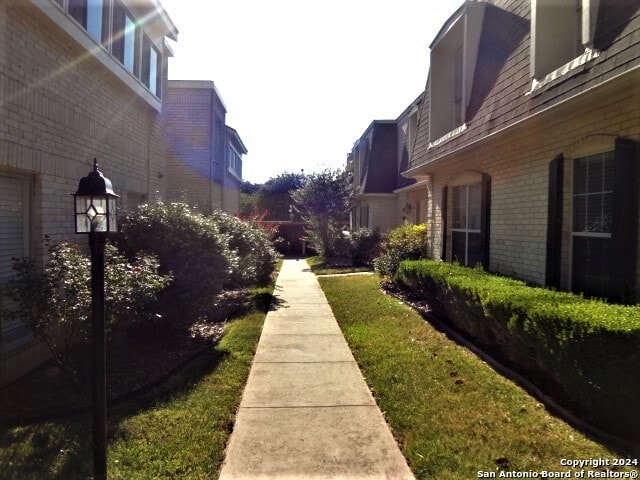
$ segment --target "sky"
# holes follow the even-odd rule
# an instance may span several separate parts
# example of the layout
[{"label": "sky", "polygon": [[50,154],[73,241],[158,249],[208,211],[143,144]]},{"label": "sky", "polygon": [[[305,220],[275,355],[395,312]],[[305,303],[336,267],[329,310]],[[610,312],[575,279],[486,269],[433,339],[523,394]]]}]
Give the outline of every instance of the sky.
[{"label": "sky", "polygon": [[248,150],[243,159],[243,179],[255,183],[261,183],[284,172],[316,172],[328,168],[342,168],[353,145],[373,120],[396,119],[425,88],[429,64],[429,46],[443,24],[461,4],[462,0],[190,0],[160,0],[179,30],[178,41],[171,43],[175,56],[169,60],[169,78],[178,80],[213,80],[227,108],[226,124],[237,130]]}]

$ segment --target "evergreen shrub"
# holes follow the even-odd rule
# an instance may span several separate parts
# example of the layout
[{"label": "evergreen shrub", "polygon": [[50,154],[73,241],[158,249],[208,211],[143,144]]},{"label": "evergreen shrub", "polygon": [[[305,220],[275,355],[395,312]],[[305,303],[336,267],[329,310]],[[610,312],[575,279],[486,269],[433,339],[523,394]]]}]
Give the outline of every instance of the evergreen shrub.
[{"label": "evergreen shrub", "polygon": [[216,223],[187,204],[159,202],[153,205],[142,205],[121,220],[121,236],[119,244],[129,257],[140,251],[155,254],[159,258],[161,272],[173,274],[174,280],[166,299],[174,308],[197,307],[196,303],[214,298],[230,282],[232,274],[239,264],[238,255],[229,248],[230,235],[221,232]]},{"label": "evergreen shrub", "polygon": [[211,218],[220,233],[228,236],[228,246],[237,260],[232,264],[232,268],[230,281],[236,286],[245,287],[258,284],[265,285],[269,280],[279,256],[272,246],[270,238],[270,232],[264,229],[221,211],[217,211],[212,214]]},{"label": "evergreen shrub", "polygon": [[381,249],[381,253],[375,260],[375,268],[378,273],[387,277],[393,277],[396,273],[401,261],[404,260],[414,260],[426,258],[428,245],[428,230],[425,224],[416,225],[405,223],[404,225],[391,231],[382,242]]},{"label": "evergreen shrub", "polygon": [[587,299],[575,294],[528,286],[524,282],[453,264],[424,260],[402,262],[395,278],[398,283],[416,293],[435,299],[446,311],[448,319],[453,325],[524,373],[547,392],[600,428],[628,438],[635,442],[640,441],[640,382],[636,379],[640,368],[640,307],[608,304],[601,300]]},{"label": "evergreen shrub", "polygon": [[374,261],[380,252],[382,238],[379,229],[360,228],[351,232],[349,250],[353,266],[373,266]]}]

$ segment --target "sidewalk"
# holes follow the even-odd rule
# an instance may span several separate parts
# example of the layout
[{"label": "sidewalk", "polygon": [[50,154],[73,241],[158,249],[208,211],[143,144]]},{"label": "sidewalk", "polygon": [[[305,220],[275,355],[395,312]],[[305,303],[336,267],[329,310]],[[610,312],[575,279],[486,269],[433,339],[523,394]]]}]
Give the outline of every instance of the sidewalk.
[{"label": "sidewalk", "polygon": [[286,479],[290,480],[319,479],[414,479],[365,382],[318,283],[304,260],[285,260],[276,283],[275,302],[267,316],[260,341],[236,420],[220,476],[220,480]]}]

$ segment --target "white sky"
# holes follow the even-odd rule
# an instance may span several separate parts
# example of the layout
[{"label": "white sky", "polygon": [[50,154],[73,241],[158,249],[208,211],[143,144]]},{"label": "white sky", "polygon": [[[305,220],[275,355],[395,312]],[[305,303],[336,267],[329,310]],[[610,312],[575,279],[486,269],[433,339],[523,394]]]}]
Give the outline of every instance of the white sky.
[{"label": "white sky", "polygon": [[249,152],[244,158],[243,178],[254,183],[261,183],[284,172],[313,171],[344,166],[347,153],[373,119],[395,119],[425,88],[428,70],[429,45],[445,21],[462,4],[462,0],[327,0],[314,2],[301,0],[161,0],[179,31],[178,42],[173,44],[175,55],[169,62],[169,79],[213,80],[227,107],[227,124],[237,130]]}]

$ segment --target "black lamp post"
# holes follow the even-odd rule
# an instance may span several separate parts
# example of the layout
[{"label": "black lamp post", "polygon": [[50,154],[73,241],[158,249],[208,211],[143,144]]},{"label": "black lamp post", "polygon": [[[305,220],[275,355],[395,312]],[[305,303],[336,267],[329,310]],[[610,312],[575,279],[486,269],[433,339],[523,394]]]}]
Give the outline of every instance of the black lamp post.
[{"label": "black lamp post", "polygon": [[107,233],[117,232],[116,213],[116,200],[119,196],[114,193],[111,182],[98,170],[97,160],[95,158],[93,171],[80,180],[78,189],[74,196],[75,224],[76,234],[89,234],[89,241],[91,252],[92,331],[93,349],[93,438],[94,460],[94,479],[99,480],[106,479],[106,369],[104,255]]}]

